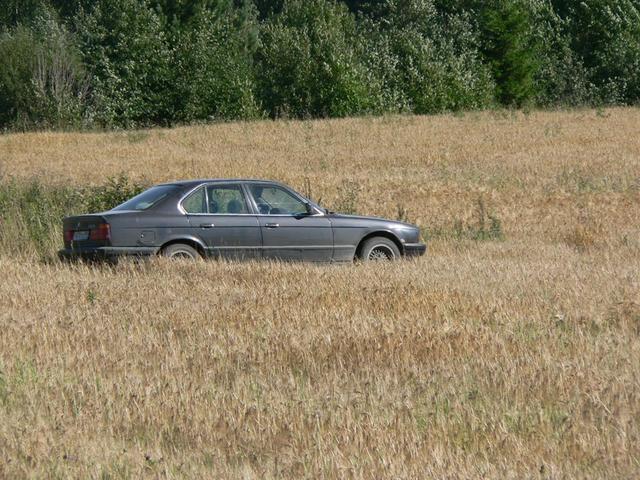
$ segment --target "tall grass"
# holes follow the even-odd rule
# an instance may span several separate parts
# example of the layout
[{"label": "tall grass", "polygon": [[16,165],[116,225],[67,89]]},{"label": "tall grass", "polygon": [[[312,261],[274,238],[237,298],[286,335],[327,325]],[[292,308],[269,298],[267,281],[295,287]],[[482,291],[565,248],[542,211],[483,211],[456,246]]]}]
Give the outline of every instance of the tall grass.
[{"label": "tall grass", "polygon": [[[131,133],[83,134],[48,133],[0,136],[0,151],[4,166],[3,196],[0,262],[0,478],[532,478],[637,478],[640,471],[640,288],[640,140],[637,135],[640,109],[617,109],[604,111],[544,112],[292,122],[243,123]],[[62,214],[91,209],[90,199],[107,200],[105,179],[127,173],[128,185],[190,177],[254,177],[278,179],[314,196],[329,208],[406,219],[425,227],[429,237],[429,253],[419,259],[391,264],[324,266],[304,264],[149,261],[105,267],[38,261],[61,246],[59,227]]]},{"label": "tall grass", "polygon": [[142,184],[132,182],[125,174],[107,179],[103,185],[96,186],[76,187],[49,185],[43,179],[35,178],[26,181],[13,178],[0,180],[0,253],[51,260],[62,244],[62,218],[69,215],[107,211],[138,193],[144,188]]}]

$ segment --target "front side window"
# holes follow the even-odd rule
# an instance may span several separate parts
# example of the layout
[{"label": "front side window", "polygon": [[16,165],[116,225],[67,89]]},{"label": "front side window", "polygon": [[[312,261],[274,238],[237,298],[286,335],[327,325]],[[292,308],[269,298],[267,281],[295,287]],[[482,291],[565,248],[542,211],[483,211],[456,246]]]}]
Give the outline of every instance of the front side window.
[{"label": "front side window", "polygon": [[251,185],[250,190],[252,195],[261,214],[279,215],[299,215],[307,213],[307,208],[304,202],[286,190],[280,187],[268,185]]},{"label": "front side window", "polygon": [[245,214],[249,213],[243,193],[239,185],[207,185],[208,213],[213,214]]}]

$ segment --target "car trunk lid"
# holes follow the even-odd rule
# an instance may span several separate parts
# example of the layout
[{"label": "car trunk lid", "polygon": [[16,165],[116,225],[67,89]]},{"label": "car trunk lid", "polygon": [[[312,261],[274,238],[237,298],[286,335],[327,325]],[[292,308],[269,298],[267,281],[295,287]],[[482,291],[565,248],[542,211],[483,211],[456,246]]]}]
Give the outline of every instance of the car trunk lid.
[{"label": "car trunk lid", "polygon": [[65,248],[79,248],[105,246],[111,244],[111,235],[110,226],[107,220],[103,215],[97,214],[85,215],[73,216],[64,218],[63,222],[64,240]]}]

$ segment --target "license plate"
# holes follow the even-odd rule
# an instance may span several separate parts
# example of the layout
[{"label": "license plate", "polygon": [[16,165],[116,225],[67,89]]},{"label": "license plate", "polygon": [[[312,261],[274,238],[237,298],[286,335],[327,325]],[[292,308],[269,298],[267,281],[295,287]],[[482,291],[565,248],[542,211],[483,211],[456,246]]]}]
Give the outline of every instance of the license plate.
[{"label": "license plate", "polygon": [[89,237],[89,232],[87,231],[75,231],[73,235],[73,241],[83,241],[88,239]]}]

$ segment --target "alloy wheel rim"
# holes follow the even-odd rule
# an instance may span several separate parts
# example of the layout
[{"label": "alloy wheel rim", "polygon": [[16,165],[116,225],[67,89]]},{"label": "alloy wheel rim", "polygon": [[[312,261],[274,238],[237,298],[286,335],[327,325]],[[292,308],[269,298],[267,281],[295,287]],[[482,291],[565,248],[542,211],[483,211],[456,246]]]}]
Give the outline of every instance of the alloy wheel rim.
[{"label": "alloy wheel rim", "polygon": [[373,247],[370,252],[368,256],[368,260],[379,261],[383,261],[392,260],[396,257],[392,249],[386,245],[379,244]]},{"label": "alloy wheel rim", "polygon": [[193,259],[193,256],[188,252],[183,250],[180,250],[173,252],[170,258],[175,259]]}]

